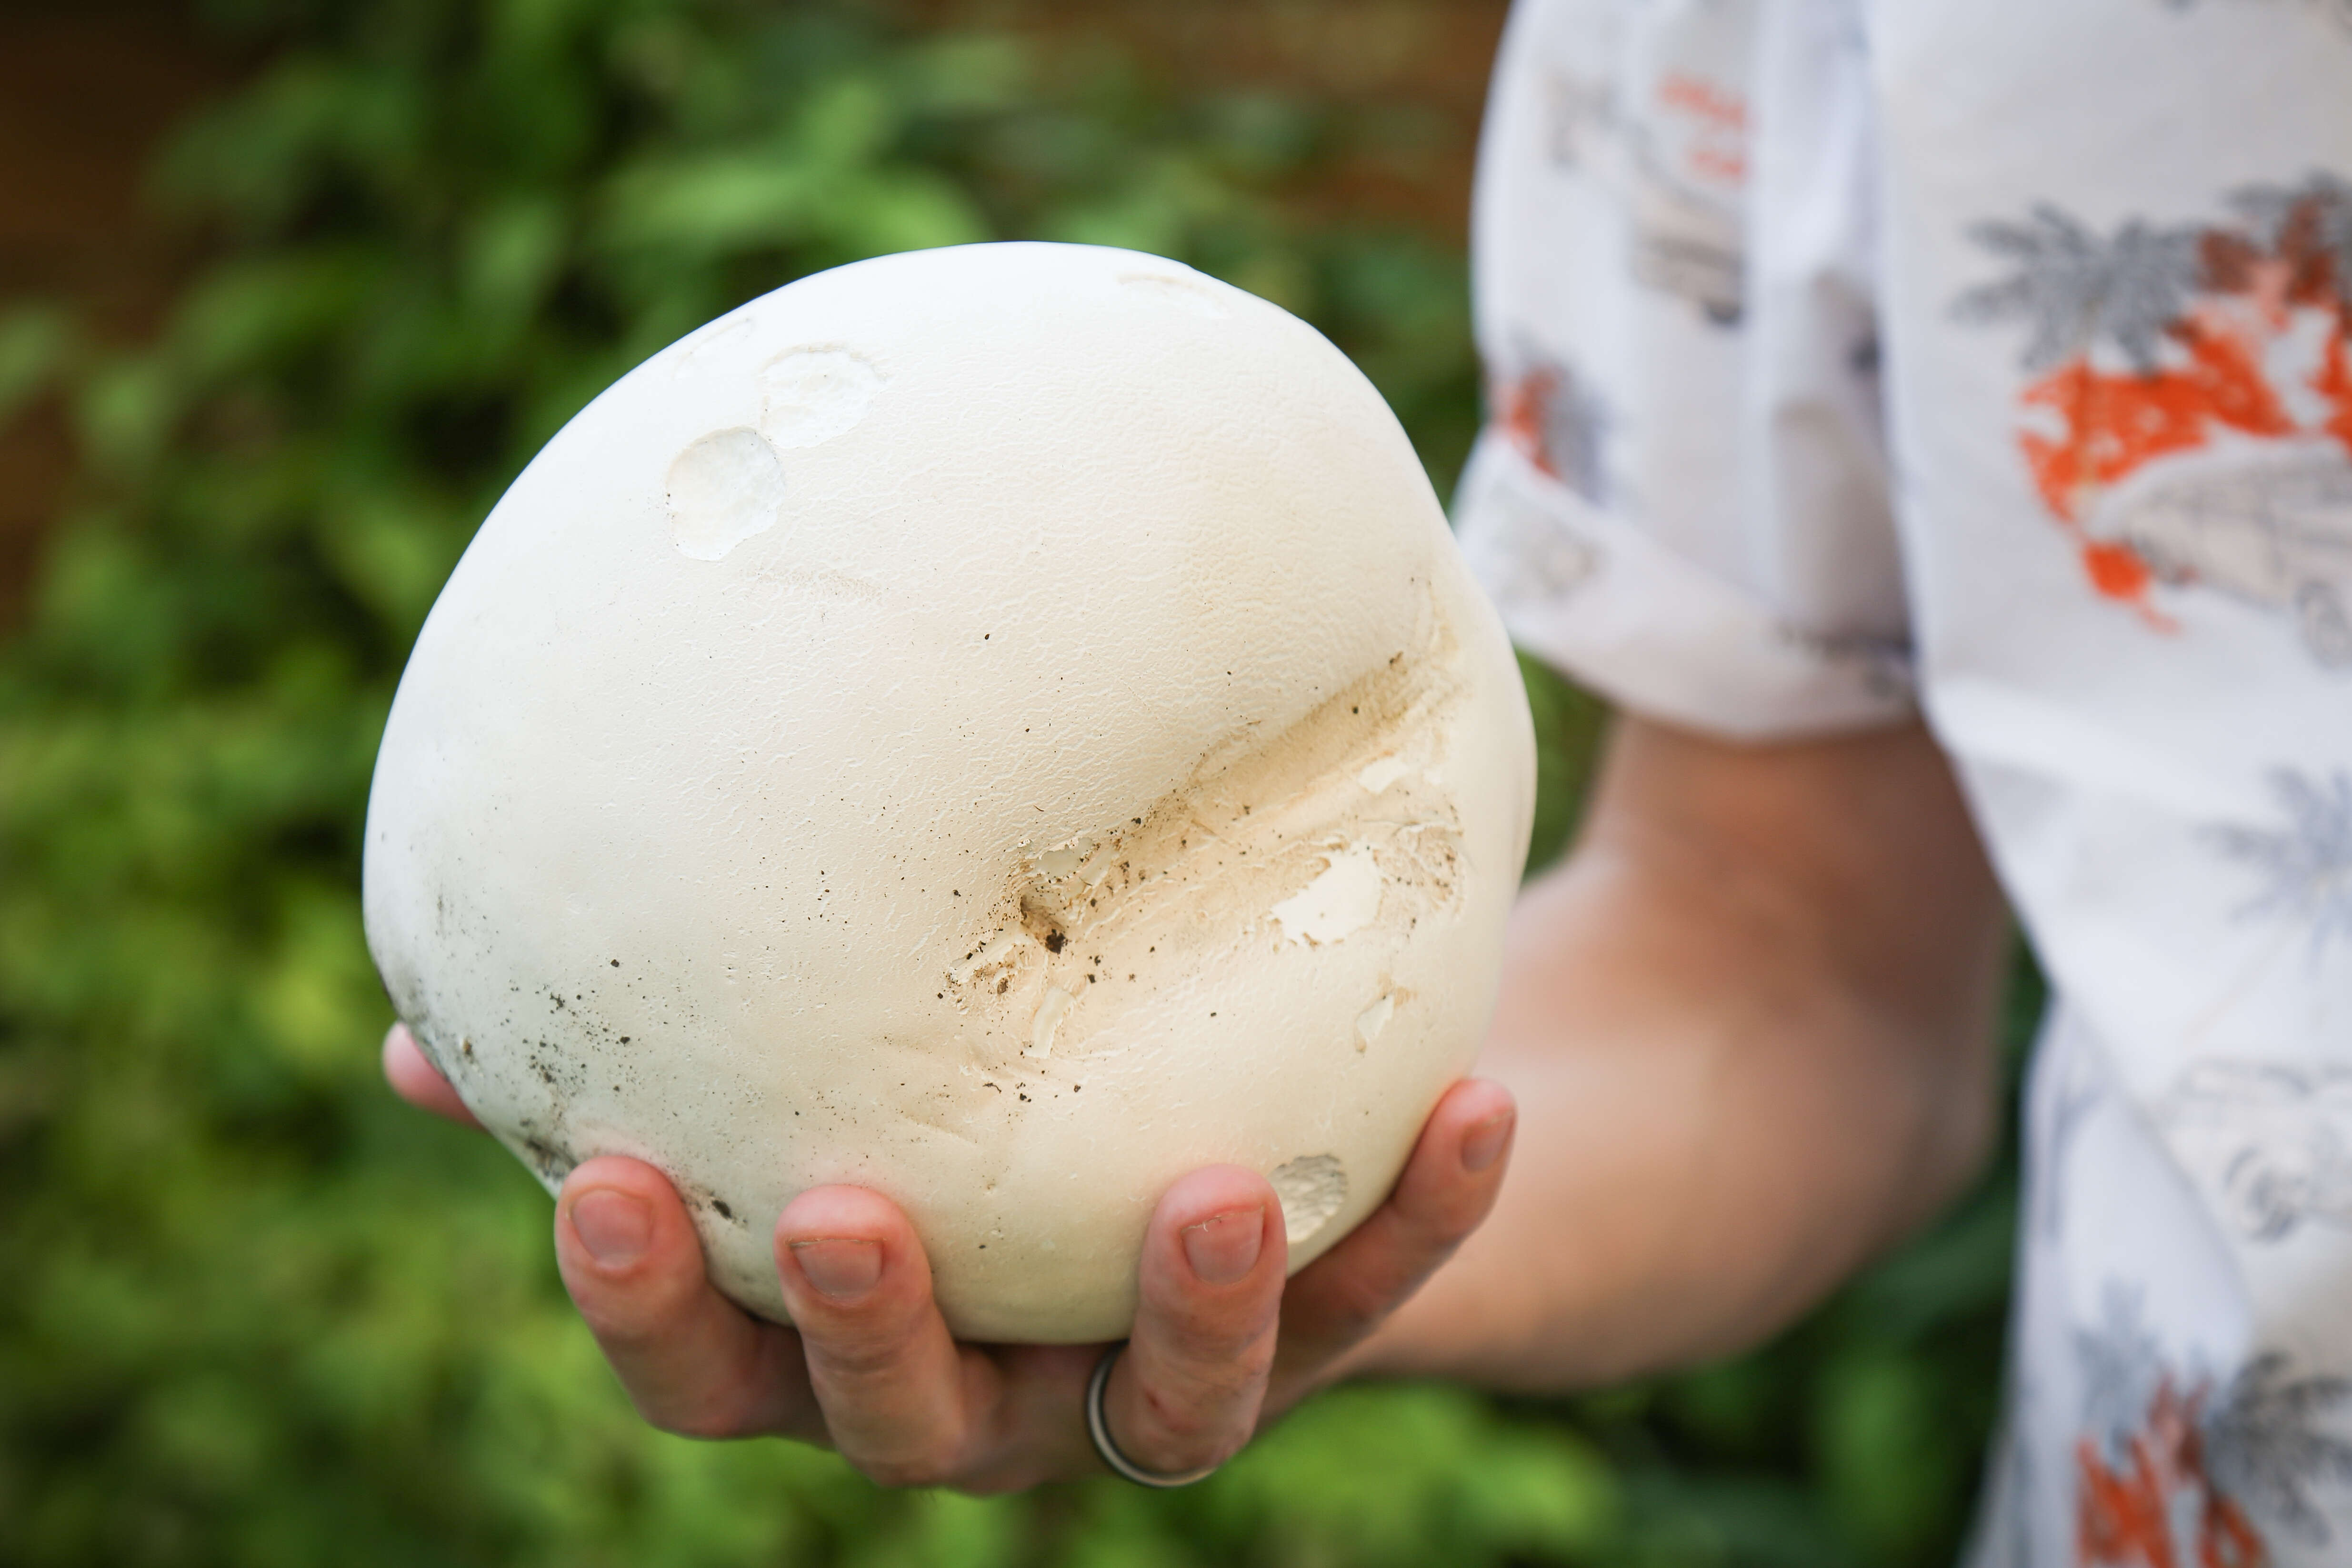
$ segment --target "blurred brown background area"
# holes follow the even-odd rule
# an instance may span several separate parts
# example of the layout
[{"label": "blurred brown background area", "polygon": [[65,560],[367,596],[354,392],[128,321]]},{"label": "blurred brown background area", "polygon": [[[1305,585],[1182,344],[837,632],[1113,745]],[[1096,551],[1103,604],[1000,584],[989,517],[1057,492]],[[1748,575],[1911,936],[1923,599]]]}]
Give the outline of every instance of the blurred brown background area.
[{"label": "blurred brown background area", "polygon": [[[1449,246],[1464,243],[1476,126],[1507,0],[903,0],[887,8],[915,26],[979,26],[1038,36],[1062,46],[1106,45],[1146,64],[1179,93],[1265,90],[1376,116],[1389,132],[1377,156],[1345,156],[1319,168],[1313,184],[1287,193],[1306,214],[1408,225]],[[142,172],[163,137],[181,117],[259,65],[201,26],[190,0],[0,0],[0,308],[29,298],[67,301],[98,342],[132,340],[152,329],[195,254],[191,240],[160,220],[142,198]],[[0,432],[0,633],[16,625],[41,537],[70,476],[70,455],[63,411],[45,405]]]},{"label": "blurred brown background area", "polygon": [[[6,0],[0,4],[0,309],[29,298],[69,301],[89,332],[101,341],[131,339],[151,329],[192,257],[190,246],[152,217],[142,200],[142,170],[163,132],[186,110],[236,78],[238,61],[198,27],[189,5],[156,0]],[[38,541],[69,473],[69,455],[63,413],[52,404],[0,429],[0,632],[16,624]]]},{"label": "blurred brown background area", "polygon": [[1340,110],[1376,110],[1393,131],[1388,141],[1320,169],[1314,186],[1292,193],[1312,214],[1408,223],[1454,245],[1465,244],[1473,155],[1489,73],[1510,0],[907,0],[895,9],[917,21],[999,26],[1066,44],[1096,41],[1119,47],[1158,68],[1179,91],[1270,90]]}]

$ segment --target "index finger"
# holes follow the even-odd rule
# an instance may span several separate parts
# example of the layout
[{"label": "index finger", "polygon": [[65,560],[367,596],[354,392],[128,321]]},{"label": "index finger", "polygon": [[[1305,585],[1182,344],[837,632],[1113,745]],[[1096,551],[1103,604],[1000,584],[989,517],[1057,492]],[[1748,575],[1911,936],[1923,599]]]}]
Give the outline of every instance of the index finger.
[{"label": "index finger", "polygon": [[407,1102],[465,1126],[479,1129],[481,1125],[443,1075],[431,1064],[404,1024],[395,1023],[386,1034],[382,1050],[383,1069],[387,1082],[396,1094]]},{"label": "index finger", "polygon": [[1386,1201],[1352,1233],[1290,1281],[1283,1300],[1281,1338],[1270,1399],[1278,1408],[1328,1376],[1333,1362],[1366,1337],[1441,1264],[1486,1216],[1501,1186],[1516,1122],[1516,1104],[1508,1091],[1492,1081],[1473,1079],[1454,1083],[1430,1116],[1411,1157]]}]

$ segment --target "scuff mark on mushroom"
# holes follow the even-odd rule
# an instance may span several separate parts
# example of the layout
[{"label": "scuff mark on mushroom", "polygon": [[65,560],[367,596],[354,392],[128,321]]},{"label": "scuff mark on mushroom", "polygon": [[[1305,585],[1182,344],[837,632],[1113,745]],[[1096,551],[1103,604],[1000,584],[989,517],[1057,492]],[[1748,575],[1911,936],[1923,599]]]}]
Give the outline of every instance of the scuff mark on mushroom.
[{"label": "scuff mark on mushroom", "polygon": [[1073,994],[1049,984],[1034,1016],[1027,1054],[1042,1060],[1050,1056],[1055,1037],[1073,1003]]},{"label": "scuff mark on mushroom", "polygon": [[983,909],[982,931],[966,959],[947,970],[943,992],[962,1012],[979,1010],[1015,1035],[1022,1054],[1085,1055],[1092,1047],[1049,990],[1076,998],[1093,967],[1122,976],[1181,960],[1160,944],[1190,949],[1257,929],[1292,946],[1331,945],[1379,922],[1397,925],[1452,906],[1459,895],[1457,828],[1450,798],[1426,782],[1441,758],[1447,713],[1463,697],[1453,632],[1432,601],[1415,643],[1343,687],[1287,729],[1270,737],[1251,724],[1202,758],[1187,782],[1141,812],[1024,843],[1003,889]]},{"label": "scuff mark on mushroom", "polygon": [[1268,1173],[1267,1179],[1280,1201],[1289,1246],[1295,1249],[1309,1241],[1345,1205],[1349,1186],[1343,1163],[1334,1155],[1319,1154],[1291,1159]]}]

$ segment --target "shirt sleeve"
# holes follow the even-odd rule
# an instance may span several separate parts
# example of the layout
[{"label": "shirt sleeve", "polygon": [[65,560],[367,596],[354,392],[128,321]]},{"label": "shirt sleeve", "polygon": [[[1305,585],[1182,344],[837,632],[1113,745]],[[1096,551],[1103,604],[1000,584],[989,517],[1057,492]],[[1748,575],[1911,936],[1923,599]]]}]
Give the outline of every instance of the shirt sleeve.
[{"label": "shirt sleeve", "polygon": [[1790,738],[1896,722],[1914,709],[1905,587],[1882,437],[1872,284],[1874,235],[1869,94],[1860,28],[1844,5],[1724,0],[1520,0],[1504,37],[1482,147],[1473,227],[1477,329],[1488,385],[1488,419],[1455,497],[1465,550],[1520,645],[1628,709],[1731,739]]}]

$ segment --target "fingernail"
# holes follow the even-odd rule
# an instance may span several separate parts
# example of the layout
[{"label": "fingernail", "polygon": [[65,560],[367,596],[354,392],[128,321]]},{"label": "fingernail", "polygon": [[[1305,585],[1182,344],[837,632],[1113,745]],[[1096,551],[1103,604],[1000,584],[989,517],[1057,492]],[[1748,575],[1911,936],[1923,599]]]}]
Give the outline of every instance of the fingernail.
[{"label": "fingernail", "polygon": [[635,1197],[617,1190],[599,1188],[582,1194],[572,1202],[571,1218],[573,1230],[594,1262],[606,1270],[621,1270],[635,1263],[649,1250],[652,1239],[652,1217],[646,1205]]},{"label": "fingernail", "polygon": [[853,1301],[871,1290],[878,1281],[882,1261],[879,1246],[872,1240],[834,1238],[790,1243],[793,1258],[813,1287],[828,1299],[838,1301]]},{"label": "fingernail", "polygon": [[1515,1111],[1505,1111],[1476,1124],[1465,1134],[1460,1148],[1460,1160],[1465,1170],[1473,1174],[1482,1173],[1494,1165],[1503,1153],[1508,1142],[1515,1119]]},{"label": "fingernail", "polygon": [[1253,1269],[1261,1250],[1264,1224],[1263,1211],[1254,1207],[1227,1211],[1184,1228],[1181,1234],[1185,1253],[1194,1274],[1203,1282],[1216,1287],[1239,1281]]}]

